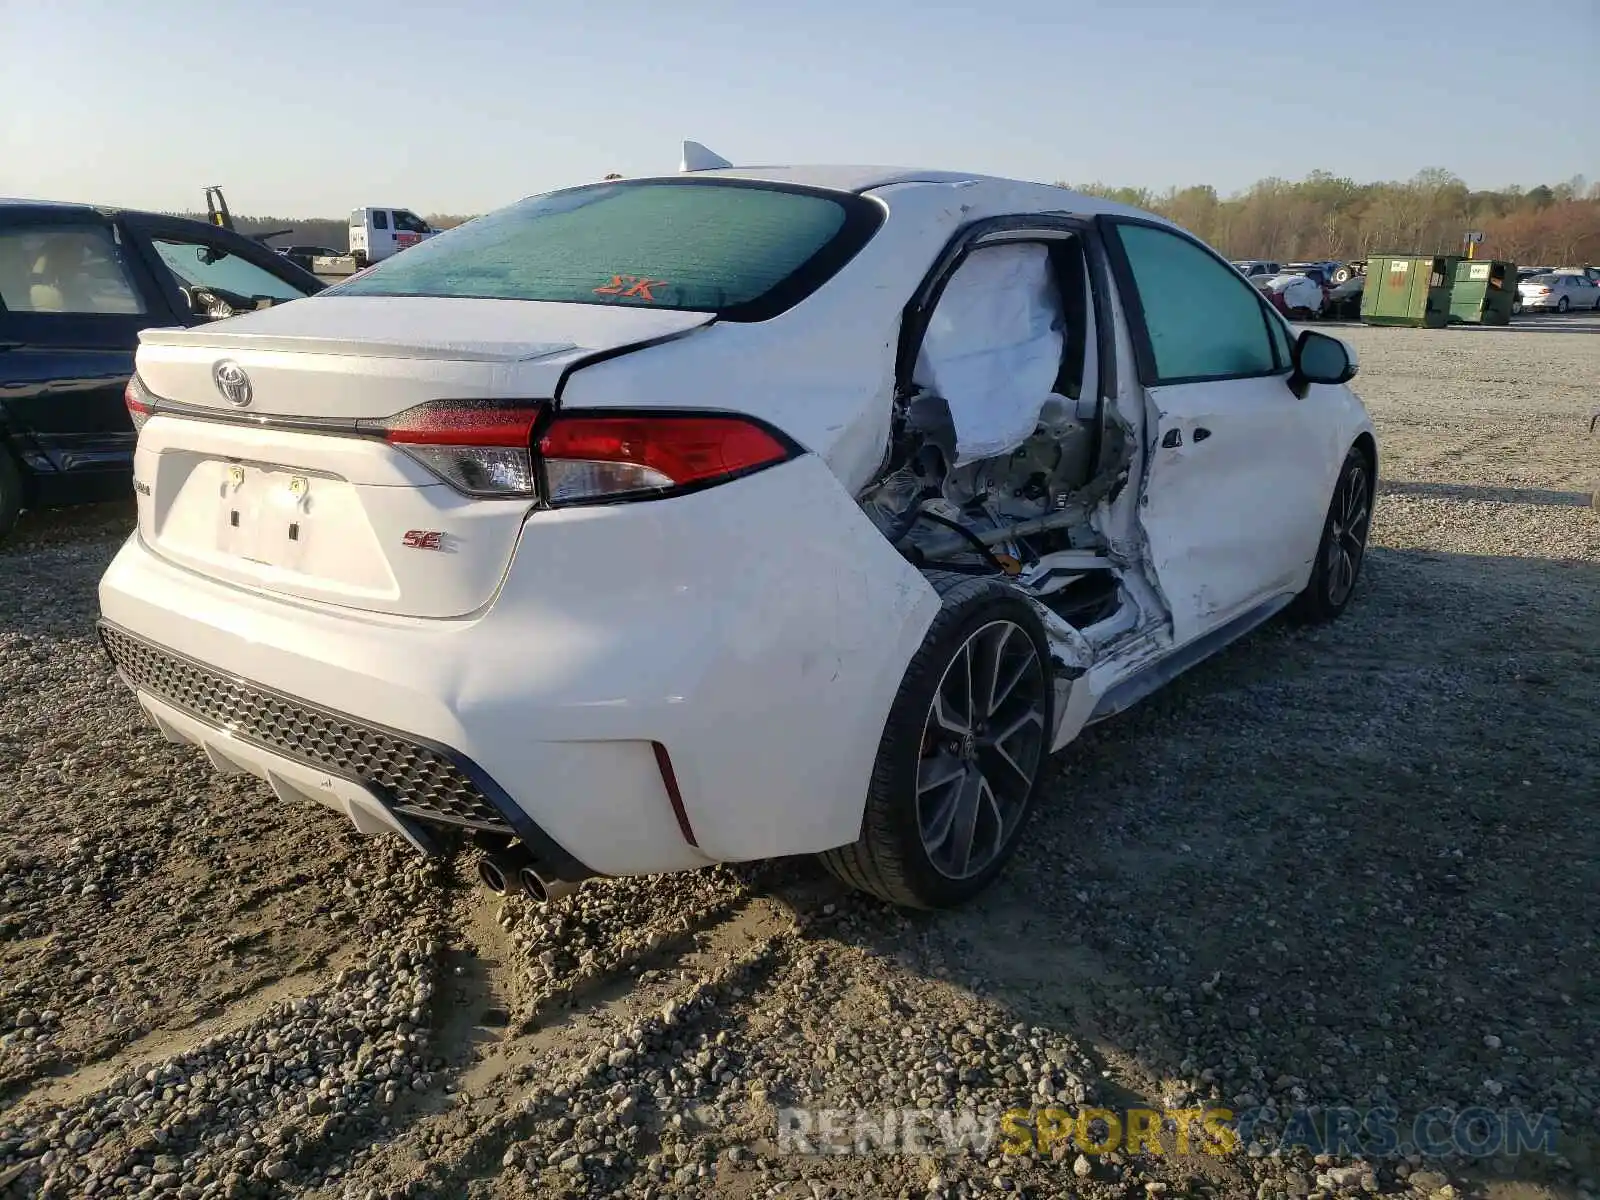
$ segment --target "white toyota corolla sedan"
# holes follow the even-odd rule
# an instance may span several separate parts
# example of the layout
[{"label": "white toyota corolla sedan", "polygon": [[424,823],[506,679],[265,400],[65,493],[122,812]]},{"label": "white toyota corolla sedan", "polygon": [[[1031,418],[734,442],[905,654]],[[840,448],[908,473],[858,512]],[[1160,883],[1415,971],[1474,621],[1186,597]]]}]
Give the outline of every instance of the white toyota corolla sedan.
[{"label": "white toyota corolla sedan", "polygon": [[257,774],[283,802],[313,800],[435,853],[443,830],[470,830],[487,848],[485,880],[549,897],[590,876],[678,871],[718,862],[817,852],[844,881],[904,906],[960,903],[992,880],[1015,848],[1054,751],[1287,607],[1312,622],[1336,618],[1352,597],[1368,535],[1377,465],[1373,426],[1349,388],[1355,355],[1332,336],[1294,330],[1226,259],[1161,218],[1059,188],[955,172],[857,167],[772,167],[611,181],[533,197],[443,234],[312,298],[196,328],[145,332],[126,399],[137,426],[138,527],[101,581],[102,639],[121,676],[169,738],[198,745],[219,770]]}]

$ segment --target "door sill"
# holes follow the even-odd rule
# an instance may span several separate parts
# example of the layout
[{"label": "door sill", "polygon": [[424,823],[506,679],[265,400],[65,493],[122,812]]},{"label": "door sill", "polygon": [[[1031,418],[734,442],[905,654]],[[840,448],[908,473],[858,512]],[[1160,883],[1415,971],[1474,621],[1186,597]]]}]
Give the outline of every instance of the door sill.
[{"label": "door sill", "polygon": [[1184,672],[1255,629],[1288,606],[1294,598],[1294,593],[1285,593],[1271,598],[1241,613],[1220,626],[1155,660],[1109,689],[1100,698],[1084,725],[1093,724],[1125,711]]}]

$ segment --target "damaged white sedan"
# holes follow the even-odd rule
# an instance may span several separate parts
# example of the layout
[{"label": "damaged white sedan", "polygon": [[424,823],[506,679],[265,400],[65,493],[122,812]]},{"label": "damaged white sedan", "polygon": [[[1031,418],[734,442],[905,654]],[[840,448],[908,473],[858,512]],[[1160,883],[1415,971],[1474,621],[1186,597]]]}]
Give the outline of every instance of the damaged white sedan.
[{"label": "damaged white sedan", "polygon": [[719,862],[815,852],[847,882],[904,906],[960,903],[992,879],[1015,849],[1052,752],[1284,608],[1326,621],[1347,607],[1363,560],[1377,467],[1373,426],[1349,388],[1355,356],[1336,338],[1293,330],[1223,257],[1159,218],[1055,187],[931,170],[787,166],[613,181],[534,197],[440,235],[318,296],[199,328],[145,332],[127,399],[137,425],[138,527],[101,582],[102,638],[122,677],[168,737],[199,745],[220,770],[258,774],[283,801],[314,800],[434,853],[441,831],[467,829],[486,845],[485,881],[547,898],[590,876],[677,871]]}]

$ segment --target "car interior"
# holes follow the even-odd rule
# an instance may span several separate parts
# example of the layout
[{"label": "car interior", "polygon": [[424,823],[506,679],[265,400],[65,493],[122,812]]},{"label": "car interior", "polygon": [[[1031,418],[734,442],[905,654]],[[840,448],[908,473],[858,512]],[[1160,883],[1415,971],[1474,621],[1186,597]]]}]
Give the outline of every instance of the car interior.
[{"label": "car interior", "polygon": [[10,312],[138,315],[144,309],[118,258],[115,244],[105,231],[96,227],[42,231],[34,230],[0,234],[0,300]]},{"label": "car interior", "polygon": [[1117,476],[1121,461],[1101,465],[1102,423],[1093,314],[1083,245],[1075,235],[977,246],[964,253],[940,283],[895,410],[891,450],[884,471],[863,497],[864,509],[890,541],[915,561],[958,572],[1004,573],[1080,629],[1114,614],[1118,600],[1116,581],[1108,567],[1091,565],[1096,538],[1087,516]]}]

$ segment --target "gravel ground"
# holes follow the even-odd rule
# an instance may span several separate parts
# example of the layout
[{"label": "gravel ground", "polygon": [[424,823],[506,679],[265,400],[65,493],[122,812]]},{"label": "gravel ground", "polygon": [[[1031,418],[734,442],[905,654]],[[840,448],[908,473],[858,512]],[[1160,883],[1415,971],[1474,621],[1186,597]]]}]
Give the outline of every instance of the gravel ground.
[{"label": "gravel ground", "polygon": [[[1013,870],[960,913],[909,917],[844,891],[807,861],[758,864],[672,878],[596,882],[545,908],[475,890],[470,852],[433,867],[319,809],[287,807],[157,737],[113,678],[93,638],[94,584],[130,523],[125,507],[30,518],[0,560],[0,1196],[655,1197],[1195,1196],[1478,1195],[1506,1200],[1600,1195],[1600,811],[1600,523],[1586,505],[1600,457],[1581,420],[1600,402],[1600,320],[1547,318],[1500,330],[1344,330],[1364,357],[1358,385],[1379,424],[1385,481],[1362,587],[1344,620],[1315,632],[1273,624],[1068,749]],[[1027,1104],[1230,1108],[1266,1114],[1246,1148],[1158,1154],[923,1154],[835,1157],[779,1153],[777,1110],[791,1106],[984,1112]],[[1550,1112],[1559,1121],[1558,1154],[1434,1159],[1271,1151],[1299,1107],[1386,1104],[1408,1117],[1437,1105]]]}]

